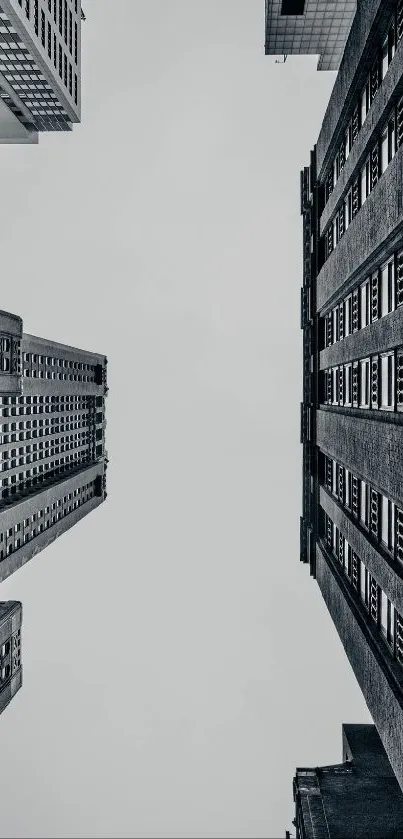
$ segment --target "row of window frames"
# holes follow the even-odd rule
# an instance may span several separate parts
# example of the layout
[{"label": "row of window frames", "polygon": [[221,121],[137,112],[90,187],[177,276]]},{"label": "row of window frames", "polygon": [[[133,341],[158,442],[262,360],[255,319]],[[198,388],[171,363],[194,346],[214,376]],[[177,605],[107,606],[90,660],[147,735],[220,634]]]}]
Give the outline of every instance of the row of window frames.
[{"label": "row of window frames", "polygon": [[68,427],[68,431],[72,431],[76,428],[83,428],[88,426],[88,414],[85,414],[83,418],[78,419],[78,415],[72,414],[70,418],[65,420],[61,418],[54,418],[47,420],[37,420],[14,423],[8,423],[0,424],[0,434],[7,434],[17,430],[43,429],[45,435],[51,435],[57,433],[56,428]]},{"label": "row of window frames", "polygon": [[35,464],[39,465],[42,460],[60,455],[65,455],[74,453],[76,449],[80,448],[83,449],[88,449],[88,441],[82,441],[69,444],[64,444],[50,448],[44,451],[42,455],[34,454],[30,455],[20,456],[17,458],[9,458],[7,455],[7,459],[0,462],[0,471],[6,472],[10,469],[18,468],[21,466],[27,466]]},{"label": "row of window frames", "polygon": [[[0,396],[0,412],[5,416],[16,415],[24,412],[25,406],[41,407],[40,413],[43,412],[42,407],[51,407],[52,411],[82,409],[93,406],[104,408],[104,397],[79,394],[68,394],[54,395],[10,396]],[[33,409],[34,414],[39,412]]]},{"label": "row of window frames", "polygon": [[78,443],[83,439],[89,436],[89,431],[86,428],[82,431],[74,431],[66,436],[58,437],[52,440],[47,440],[37,443],[30,443],[25,446],[12,448],[2,453],[2,459],[21,457],[33,453],[42,451],[54,445],[69,445],[74,442]]},{"label": "row of window frames", "polygon": [[24,351],[23,358],[25,362],[30,362],[34,364],[45,364],[48,366],[58,366],[71,369],[94,372],[94,365],[65,359],[61,359],[50,356],[45,356],[40,354],[25,352]]},{"label": "row of window frames", "polygon": [[33,443],[31,442],[27,445],[13,448],[3,453],[3,460],[5,456],[17,457],[34,452],[41,451],[53,444],[59,445],[60,444],[66,444],[71,441],[78,441],[86,436],[89,436],[89,431],[85,429],[82,431],[73,431],[66,436],[58,437],[51,441],[44,440],[43,442]]},{"label": "row of window frames", "polygon": [[379,141],[374,145],[361,170],[358,180],[349,189],[346,196],[324,234],[325,248],[325,258],[328,258],[348,228],[352,220],[364,203],[380,177],[386,170],[394,156],[403,139],[403,100],[401,99],[397,106],[399,118],[399,136],[395,129],[396,121],[395,114],[389,119],[382,133]]},{"label": "row of window frames", "polygon": [[[403,304],[403,251],[400,251],[369,278],[365,281],[327,314],[324,320],[325,325],[324,344],[326,348],[384,316]],[[395,270],[395,260],[397,260],[398,270]]]},{"label": "row of window frames", "polygon": [[395,54],[397,44],[403,33],[403,3],[399,1],[397,9],[396,18],[392,21],[382,46],[381,53],[376,59],[358,100],[353,109],[353,115],[344,134],[343,140],[328,173],[325,183],[325,203],[327,202],[342,171],[360,130],[363,126],[380,84],[384,79]]},{"label": "row of window frames", "polygon": [[339,406],[379,409],[392,411],[396,410],[403,411],[403,351],[399,351],[396,364],[395,351],[363,359],[359,361],[337,366],[324,371],[324,403]]},{"label": "row of window frames", "polygon": [[31,468],[26,468],[21,472],[16,472],[1,479],[3,487],[17,485],[23,485],[29,480],[36,477],[49,478],[53,472],[57,473],[64,466],[71,468],[76,467],[84,463],[89,463],[91,459],[87,446],[80,451],[68,454],[59,454],[52,460],[38,462],[36,466],[32,465]]},{"label": "row of window frames", "polygon": [[[59,426],[51,430],[37,430],[14,433],[6,434],[0,434],[0,445],[7,445],[11,443],[30,441],[37,439],[44,439],[60,433],[72,432],[69,435],[70,438],[76,438],[78,434],[87,435],[88,439],[94,440],[94,431],[87,426],[83,425],[74,424]],[[42,447],[46,443],[39,443],[32,445]],[[86,429],[83,432],[75,431],[80,428]]]},{"label": "row of window frames", "polygon": [[[67,414],[66,409],[59,411],[56,416],[45,417],[42,419],[33,419],[16,422],[1,422],[5,418],[9,418],[10,414],[3,412],[3,417],[0,413],[0,432],[5,432],[28,429],[32,428],[45,427],[49,429],[58,424],[68,424],[86,421],[89,417],[89,409],[84,407],[80,413],[77,408],[72,406],[70,411]],[[46,411],[33,410],[27,407],[27,415],[44,415]]]},{"label": "row of window frames", "polygon": [[26,469],[21,472],[17,472],[4,478],[0,478],[0,485],[3,489],[12,487],[14,492],[21,489],[28,488],[35,484],[39,486],[42,482],[58,476],[63,473],[71,472],[84,465],[92,462],[92,458],[87,449],[74,453],[62,455],[58,455],[56,459],[40,463],[30,469]]},{"label": "row of window frames", "polygon": [[[50,407],[54,410],[60,410],[60,406],[67,406],[67,410],[72,410],[71,405],[79,407],[90,406],[90,401],[95,397],[79,394],[63,394],[61,395],[44,395],[22,396],[0,396],[0,408],[3,407],[3,415],[6,416],[8,411],[22,411],[26,406],[41,407]],[[102,397],[96,397],[97,400],[102,400]]]},{"label": "row of window frames", "polygon": [[[94,382],[94,374],[90,375],[84,374],[63,373],[52,371],[46,371],[29,368],[25,368],[23,372],[24,378],[36,378],[52,380],[84,382],[89,383]],[[9,370],[9,365],[2,369]]]},{"label": "row of window frames", "polygon": [[[68,423],[80,421],[90,416],[90,406],[85,405],[78,405],[73,403],[69,405],[59,406],[52,405],[36,406],[24,406],[19,409],[15,408],[6,408],[0,409],[0,420],[8,419],[11,417],[39,416],[43,418],[39,419],[31,419],[18,422],[8,423],[9,426],[13,426],[8,430],[13,430],[46,426],[47,427],[53,426],[59,423]],[[0,429],[2,424],[7,425],[7,423],[0,422]],[[48,413],[51,416],[47,417]]]},{"label": "row of window frames", "polygon": [[383,546],[387,550],[400,561],[403,561],[403,511],[384,495],[371,487],[368,483],[356,477],[350,470],[339,464],[333,459],[325,456],[325,473],[323,481],[327,489],[371,534],[374,539],[381,542]]},{"label": "row of window frames", "polygon": [[332,552],[342,567],[344,572],[366,608],[380,633],[387,642],[394,657],[403,665],[403,620],[385,593],[368,570],[363,562],[352,549],[345,538],[330,518],[326,515],[326,541],[328,549]]},{"label": "row of window frames", "polygon": [[48,485],[50,481],[62,475],[74,474],[78,469],[91,463],[91,458],[88,452],[82,451],[75,455],[62,455],[55,459],[32,467],[32,469],[26,469],[22,472],[17,472],[5,478],[0,478],[0,486],[3,490],[3,498],[8,496],[8,489],[11,489],[11,494],[20,493],[34,486],[41,488],[44,484]]}]

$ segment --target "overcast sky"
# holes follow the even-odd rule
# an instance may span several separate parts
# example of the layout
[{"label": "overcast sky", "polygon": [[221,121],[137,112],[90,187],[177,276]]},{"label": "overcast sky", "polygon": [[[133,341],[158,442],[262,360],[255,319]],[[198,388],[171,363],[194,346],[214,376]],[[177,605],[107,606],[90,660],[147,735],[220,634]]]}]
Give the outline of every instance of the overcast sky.
[{"label": "overcast sky", "polygon": [[299,560],[301,335],[299,331],[302,227],[299,212],[299,173],[316,139],[335,74],[316,72],[316,57],[290,57],[284,66],[264,54],[264,0],[85,0],[82,124],[70,134],[42,135],[38,147],[0,147],[1,308],[23,316],[25,331],[108,355],[107,446],[110,458],[107,501],[2,585],[1,598],[23,601],[23,688],[1,717],[0,836],[8,837],[283,837],[293,818],[292,781],[295,768],[341,761],[341,722],[369,722],[368,712],[317,586]]}]

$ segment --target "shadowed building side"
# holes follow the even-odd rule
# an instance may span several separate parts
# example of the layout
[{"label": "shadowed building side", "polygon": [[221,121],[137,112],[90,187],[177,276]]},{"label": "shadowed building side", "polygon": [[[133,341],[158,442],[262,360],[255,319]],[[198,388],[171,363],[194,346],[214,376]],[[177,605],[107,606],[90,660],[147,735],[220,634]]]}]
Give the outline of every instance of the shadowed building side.
[{"label": "shadowed building side", "polygon": [[106,499],[106,473],[108,461],[105,445],[105,398],[107,394],[107,358],[103,356],[23,333],[21,318],[0,311],[0,582],[6,578]]}]

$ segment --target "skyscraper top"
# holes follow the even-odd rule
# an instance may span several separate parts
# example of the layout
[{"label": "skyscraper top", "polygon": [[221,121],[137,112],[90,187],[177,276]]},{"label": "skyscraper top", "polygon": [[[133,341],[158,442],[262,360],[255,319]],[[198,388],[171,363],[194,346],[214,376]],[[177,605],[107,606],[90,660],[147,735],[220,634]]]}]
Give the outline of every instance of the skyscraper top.
[{"label": "skyscraper top", "polygon": [[311,54],[319,54],[318,70],[337,70],[339,66],[356,8],[356,0],[285,0],[266,0],[265,24],[266,28],[265,51],[266,55]]}]

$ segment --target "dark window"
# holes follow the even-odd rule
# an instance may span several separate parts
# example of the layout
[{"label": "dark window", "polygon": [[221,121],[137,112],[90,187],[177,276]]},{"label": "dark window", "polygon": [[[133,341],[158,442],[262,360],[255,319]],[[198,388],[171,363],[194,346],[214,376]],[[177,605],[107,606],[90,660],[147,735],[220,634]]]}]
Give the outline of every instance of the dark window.
[{"label": "dark window", "polygon": [[282,0],[281,11],[281,15],[304,15],[305,0]]}]

